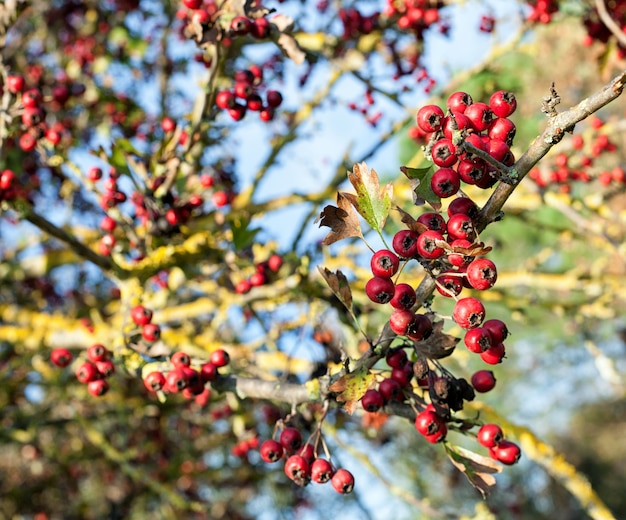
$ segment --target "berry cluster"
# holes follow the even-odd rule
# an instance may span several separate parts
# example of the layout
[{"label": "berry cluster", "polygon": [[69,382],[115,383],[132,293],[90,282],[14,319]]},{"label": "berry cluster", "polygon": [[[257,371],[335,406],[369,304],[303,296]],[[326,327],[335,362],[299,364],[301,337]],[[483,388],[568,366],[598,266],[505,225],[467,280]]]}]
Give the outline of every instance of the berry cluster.
[{"label": "berry cluster", "polygon": [[601,118],[594,116],[589,118],[590,128],[588,138],[578,133],[572,136],[569,143],[571,149],[570,153],[562,152],[552,156],[552,163],[532,168],[529,173],[529,177],[541,188],[555,188],[562,193],[570,193],[574,182],[589,183],[595,180],[603,186],[615,185],[622,186],[626,181],[626,173],[621,166],[607,167],[608,159],[618,148],[609,135],[610,127]]},{"label": "berry cluster", "polygon": [[261,444],[260,453],[263,460],[268,463],[274,463],[284,459],[284,469],[286,476],[299,486],[305,486],[312,482],[322,484],[330,481],[333,488],[340,494],[348,494],[353,490],[355,481],[352,473],[343,468],[335,469],[328,453],[327,458],[317,457],[318,444],[320,440],[326,452],[328,448],[319,434],[315,445],[308,442],[304,444],[301,432],[295,427],[283,427],[278,439],[267,439]]},{"label": "berry cluster", "polygon": [[238,282],[235,286],[235,292],[239,294],[247,294],[252,288],[261,286],[271,282],[272,276],[278,272],[283,264],[283,258],[277,254],[272,254],[266,261],[260,262],[255,265],[255,272],[248,277]]},{"label": "berry cluster", "polygon": [[[98,397],[107,393],[109,389],[109,385],[107,380],[115,371],[115,365],[111,359],[111,353],[106,347],[101,344],[93,344],[87,349],[86,354],[87,360],[77,366],[75,372],[76,377],[79,382],[87,385],[88,392],[92,395]],[[62,367],[66,367],[72,362],[73,357],[70,351],[65,348],[60,347],[55,349],[51,352],[50,359],[55,366]]]},{"label": "berry cluster", "polygon": [[477,441],[483,446],[489,449],[489,453],[492,458],[504,464],[509,465],[515,464],[519,459],[521,455],[521,451],[518,445],[505,439],[502,429],[499,425],[491,423],[481,425],[477,433]]},{"label": "berry cluster", "polygon": [[547,24],[551,22],[553,13],[559,12],[558,0],[528,0],[527,2],[532,9],[527,17],[528,20],[536,23]]},{"label": "berry cluster", "polygon": [[[584,15],[583,23],[587,31],[587,33],[583,40],[583,45],[590,46],[594,42],[599,42],[606,45],[613,37],[611,30],[603,23],[595,5],[590,9]],[[613,2],[605,2],[605,8],[610,18],[624,31],[626,24],[626,4],[623,2],[611,1]],[[618,40],[617,45],[617,54],[620,59],[626,58],[626,49]]]},{"label": "berry cluster", "polygon": [[274,117],[275,109],[279,107],[283,101],[282,94],[276,90],[270,89],[265,92],[265,103],[261,95],[261,89],[263,85],[263,72],[262,68],[255,65],[248,69],[240,70],[235,73],[233,89],[227,90],[222,90],[217,93],[215,100],[216,105],[220,108],[227,111],[233,120],[238,121],[244,118],[248,111],[253,111],[258,112],[261,120],[265,122],[271,121]]}]

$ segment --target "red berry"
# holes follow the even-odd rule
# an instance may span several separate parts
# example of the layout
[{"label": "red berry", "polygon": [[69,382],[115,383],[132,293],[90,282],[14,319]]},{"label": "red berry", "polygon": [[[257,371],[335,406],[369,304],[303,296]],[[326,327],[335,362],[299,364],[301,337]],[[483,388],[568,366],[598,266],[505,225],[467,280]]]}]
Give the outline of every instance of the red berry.
[{"label": "red berry", "polygon": [[351,493],[354,487],[355,480],[353,475],[348,471],[344,469],[338,469],[332,477],[331,479],[331,483],[333,487],[338,493],[343,494],[347,494]]},{"label": "red berry", "polygon": [[87,382],[87,386],[88,392],[92,395],[98,397],[103,395],[107,393],[109,389],[109,385],[106,380],[102,379],[98,379]]},{"label": "red berry", "polygon": [[302,437],[300,431],[295,428],[291,427],[287,427],[281,432],[279,440],[284,449],[289,453],[293,453],[297,451],[302,445]]},{"label": "red berry", "polygon": [[431,178],[431,189],[436,196],[442,198],[447,198],[456,194],[460,187],[460,177],[456,170],[449,168],[442,168],[434,172]]},{"label": "red berry", "polygon": [[521,451],[518,445],[510,441],[503,439],[495,446],[489,450],[490,456],[494,459],[504,464],[509,465],[516,464],[521,456]]},{"label": "red berry", "polygon": [[495,264],[490,260],[486,258],[475,258],[467,267],[466,273],[468,281],[473,288],[477,290],[485,290],[493,287],[497,279],[497,270]]},{"label": "red berry", "polygon": [[202,5],[202,0],[182,0],[182,2],[188,9],[195,10],[199,9]]},{"label": "red berry", "polygon": [[480,427],[477,433],[477,439],[479,443],[483,446],[488,448],[492,448],[499,444],[503,439],[503,434],[502,430],[499,425],[495,424],[485,424]]},{"label": "red berry", "polygon": [[472,385],[477,392],[484,393],[488,392],[494,388],[496,383],[496,379],[494,373],[489,370],[479,370],[472,375],[471,380]]},{"label": "red berry", "polygon": [[100,167],[91,167],[87,172],[87,177],[90,181],[94,182],[102,178],[103,173]]},{"label": "red berry", "polygon": [[150,391],[155,392],[163,389],[166,383],[165,375],[159,371],[153,371],[148,374],[144,379],[144,384],[146,388]]},{"label": "red berry", "polygon": [[171,363],[176,367],[181,366],[190,366],[191,362],[189,355],[181,351],[178,351],[173,354],[170,359]]},{"label": "red berry", "polygon": [[471,121],[473,126],[478,133],[487,130],[493,119],[494,115],[491,109],[487,104],[481,102],[477,102],[468,106],[464,113]]},{"label": "red berry", "polygon": [[416,117],[417,124],[422,131],[429,133],[438,131],[441,127],[444,116],[444,112],[439,106],[433,105],[426,105],[418,110]]},{"label": "red berry", "polygon": [[252,20],[245,16],[239,15],[234,18],[231,22],[230,27],[233,32],[238,35],[243,35],[247,34],[251,31],[253,24]]},{"label": "red berry", "polygon": [[451,242],[450,241],[450,245],[456,252],[448,252],[447,259],[451,265],[458,267],[462,267],[467,265],[471,262],[473,257],[464,255],[464,250],[471,248],[472,244],[470,241],[463,239],[456,239]]},{"label": "red berry", "polygon": [[25,85],[25,81],[23,76],[19,75],[7,75],[6,82],[6,86],[8,91],[13,94],[16,94],[23,91]]},{"label": "red berry", "polygon": [[516,128],[513,122],[506,118],[498,118],[493,121],[490,126],[488,131],[488,135],[491,140],[501,141],[506,143],[509,146],[511,146],[516,133]]},{"label": "red berry", "polygon": [[514,164],[515,158],[509,147],[505,142],[497,140],[490,140],[486,151],[496,160],[505,165],[510,166]]},{"label": "red berry", "polygon": [[452,273],[444,273],[440,276],[436,278],[437,283],[436,287],[439,293],[446,297],[451,297],[458,296],[461,292],[463,288],[462,280],[459,276],[455,276],[452,271]]},{"label": "red berry", "polygon": [[265,18],[258,18],[253,21],[253,25],[251,29],[251,33],[254,38],[260,39],[264,39],[268,37],[270,32],[271,27],[270,26],[270,22]]},{"label": "red berry", "polygon": [[418,414],[417,415],[415,421],[415,427],[419,433],[425,436],[434,434],[445,424],[441,417],[438,416],[434,410],[426,409]]},{"label": "red berry", "polygon": [[386,403],[387,402],[396,400],[399,401],[403,400],[402,388],[400,384],[395,379],[387,378],[380,382],[379,387],[379,391]]},{"label": "red berry", "polygon": [[395,252],[402,258],[411,258],[417,254],[417,245],[418,233],[411,230],[405,229],[397,232],[394,236],[392,242],[392,246]]},{"label": "red berry", "polygon": [[456,214],[464,214],[470,217],[470,218],[474,218],[478,213],[479,209],[475,202],[471,199],[467,197],[458,197],[449,203],[447,211],[449,218]]},{"label": "red berry", "polygon": [[488,175],[486,164],[483,160],[461,160],[457,166],[457,170],[460,180],[468,184],[474,185],[482,181]]},{"label": "red berry", "polygon": [[217,368],[223,367],[228,365],[230,361],[230,357],[228,353],[223,349],[218,349],[210,353],[210,362],[214,364]]},{"label": "red berry", "polygon": [[207,363],[202,364],[200,368],[200,376],[202,381],[206,383],[212,381],[216,379],[218,375],[218,367],[214,364],[210,362],[205,362]]},{"label": "red berry", "polygon": [[270,463],[276,462],[282,458],[284,452],[283,447],[280,443],[272,439],[268,439],[262,443],[260,450],[261,457],[265,462]]},{"label": "red berry", "polygon": [[402,309],[409,310],[416,304],[416,294],[415,290],[411,285],[404,283],[396,284],[393,298],[389,302],[394,309]]},{"label": "red berry", "polygon": [[472,104],[473,100],[471,96],[467,93],[459,91],[452,94],[448,98],[447,103],[447,107],[451,112],[455,112],[464,113],[468,106]]},{"label": "red berry", "polygon": [[453,311],[453,319],[459,326],[465,329],[470,329],[480,326],[484,319],[485,315],[485,309],[481,301],[472,297],[467,297],[458,300],[455,305]]},{"label": "red berry", "polygon": [[369,299],[375,303],[384,304],[388,303],[393,298],[395,290],[395,285],[391,279],[375,276],[366,282],[366,293]]},{"label": "red berry", "polygon": [[370,264],[372,272],[375,276],[385,278],[390,278],[398,272],[399,264],[399,257],[391,251],[384,249],[378,251],[372,256]]},{"label": "red berry", "polygon": [[448,139],[453,139],[454,135],[455,125],[457,130],[461,131],[463,130],[470,131],[474,131],[474,128],[470,119],[462,113],[458,112],[454,112],[451,114],[455,117],[449,116],[444,119],[443,128],[443,132],[444,136]]},{"label": "red berry", "polygon": [[389,321],[389,325],[393,332],[404,337],[408,332],[415,319],[416,314],[409,310],[401,309],[397,309],[392,312]]},{"label": "red berry", "polygon": [[437,443],[442,442],[445,438],[447,434],[447,425],[443,422],[438,431],[434,433],[429,435],[425,435],[424,438],[429,442],[434,444]]},{"label": "red berry", "polygon": [[512,114],[516,110],[517,104],[516,98],[514,94],[508,91],[500,90],[492,94],[489,101],[489,106],[495,115],[500,118],[505,118]]},{"label": "red berry", "polygon": [[107,378],[111,376],[115,371],[115,365],[112,361],[108,359],[104,359],[96,362],[96,367],[98,371],[102,377]]},{"label": "red berry", "polygon": [[145,340],[150,343],[158,341],[160,339],[161,331],[160,326],[152,323],[146,323],[142,328],[142,335]]},{"label": "red berry", "polygon": [[31,88],[26,91],[22,94],[22,102],[25,107],[29,108],[36,107],[40,105],[42,100],[42,95],[40,90],[35,88]]},{"label": "red berry", "polygon": [[187,387],[188,383],[188,376],[183,367],[176,367],[175,369],[169,372],[165,376],[166,384],[164,385],[166,389],[170,392],[177,393],[183,391]]},{"label": "red berry", "polygon": [[245,279],[240,281],[235,285],[235,292],[238,294],[246,294],[251,291],[252,286],[251,282],[249,280]]},{"label": "red berry", "polygon": [[413,319],[408,328],[406,335],[408,337],[414,341],[420,341],[427,338],[432,332],[432,323],[430,319],[423,314],[415,314]]},{"label": "red berry", "polygon": [[433,146],[431,150],[431,153],[433,161],[437,166],[444,168],[451,167],[457,162],[458,158],[456,154],[456,148],[451,139],[443,138],[437,141]]},{"label": "red berry", "polygon": [[59,367],[64,367],[68,366],[71,362],[73,358],[72,354],[68,349],[64,348],[56,348],[51,352],[50,359],[53,364]]},{"label": "red berry", "polygon": [[508,328],[504,322],[498,319],[491,319],[484,322],[482,326],[488,330],[493,338],[494,344],[503,342],[507,338],[509,334]]},{"label": "red berry", "polygon": [[452,240],[459,239],[464,239],[472,242],[476,236],[474,225],[472,219],[468,215],[461,213],[457,213],[450,217],[447,223],[447,229],[448,235]]},{"label": "red berry", "polygon": [[469,351],[476,353],[481,353],[492,346],[492,339],[491,335],[487,329],[483,327],[477,327],[469,330],[465,333],[464,342]]},{"label": "red berry", "polygon": [[266,94],[266,99],[268,106],[272,108],[276,108],[281,105],[283,99],[282,95],[279,91],[273,90],[268,90]]},{"label": "red berry", "polygon": [[227,90],[222,90],[224,91],[219,91],[216,95],[215,101],[217,106],[222,109],[228,109],[232,108],[235,104],[235,97],[232,92]]},{"label": "red berry", "polygon": [[432,212],[428,212],[422,214],[418,217],[417,222],[424,225],[430,230],[442,232],[442,233],[446,231],[446,224],[445,220],[441,214]]},{"label": "red berry", "polygon": [[304,486],[309,482],[310,476],[310,470],[308,462],[301,455],[292,455],[286,460],[284,470],[286,475],[299,486]]},{"label": "red berry", "polygon": [[393,348],[388,351],[386,357],[386,361],[389,366],[393,368],[401,368],[405,366],[408,360],[407,353],[403,348],[397,347],[398,348]]},{"label": "red berry", "polygon": [[153,314],[151,310],[148,309],[141,305],[137,305],[131,309],[131,318],[136,325],[141,326],[147,325],[151,322]]},{"label": "red berry", "polygon": [[480,356],[483,361],[488,364],[493,365],[501,363],[505,355],[505,348],[504,343],[500,342],[501,343],[493,343],[492,346],[480,353]]},{"label": "red berry", "polygon": [[173,132],[176,127],[176,123],[170,118],[168,117],[164,117],[161,122],[161,127],[165,133]]},{"label": "red berry", "polygon": [[370,389],[366,391],[361,400],[362,407],[369,412],[375,412],[384,406],[384,399],[382,395],[378,390]]},{"label": "red berry", "polygon": [[94,362],[101,361],[107,358],[109,352],[103,345],[99,344],[95,344],[90,346],[87,350],[87,356],[90,361]]},{"label": "red berry", "polygon": [[313,461],[311,468],[311,480],[316,483],[322,484],[330,481],[334,474],[333,468],[329,461],[325,459],[318,458]]},{"label": "red berry", "polygon": [[93,363],[89,362],[85,362],[79,366],[76,370],[76,376],[79,382],[83,383],[87,383],[94,380],[98,379],[99,375],[97,368]]},{"label": "red berry", "polygon": [[417,241],[417,252],[419,256],[425,259],[436,259],[441,257],[444,255],[445,251],[438,242],[445,242],[443,235],[437,231],[429,230],[420,234]]}]

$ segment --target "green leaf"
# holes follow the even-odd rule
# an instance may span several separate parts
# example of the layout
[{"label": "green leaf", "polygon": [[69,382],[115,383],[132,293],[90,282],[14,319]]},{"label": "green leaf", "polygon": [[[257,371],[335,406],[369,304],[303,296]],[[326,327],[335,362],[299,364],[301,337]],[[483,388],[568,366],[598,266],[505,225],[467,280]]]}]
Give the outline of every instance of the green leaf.
[{"label": "green leaf", "polygon": [[412,168],[404,166],[400,168],[401,172],[410,180],[410,184],[413,191],[413,200],[415,205],[422,205],[427,202],[436,210],[441,209],[441,200],[432,191],[430,183],[434,169],[432,165],[418,168]]},{"label": "green leaf", "polygon": [[343,195],[350,201],[357,211],[368,223],[372,228],[381,234],[390,210],[393,193],[393,187],[391,183],[387,184],[384,188],[380,188],[378,176],[374,169],[370,170],[364,162],[353,166],[353,172],[348,172],[348,178],[357,192],[356,195],[344,193]]},{"label": "green leaf", "polygon": [[232,233],[232,242],[236,251],[239,251],[251,245],[254,239],[261,229],[258,227],[250,228],[250,219],[246,217],[238,216],[229,219],[230,228]]}]

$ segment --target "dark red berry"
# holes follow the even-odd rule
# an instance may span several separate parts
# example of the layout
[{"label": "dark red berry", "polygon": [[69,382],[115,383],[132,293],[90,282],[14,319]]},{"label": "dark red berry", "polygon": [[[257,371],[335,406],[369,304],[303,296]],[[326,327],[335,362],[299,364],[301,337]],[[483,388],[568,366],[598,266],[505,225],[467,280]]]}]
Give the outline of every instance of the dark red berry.
[{"label": "dark red berry", "polygon": [[272,108],[276,108],[281,105],[283,99],[282,95],[279,91],[273,90],[268,90],[266,94],[266,99],[268,106]]},{"label": "dark red berry", "polygon": [[283,447],[280,443],[272,439],[268,439],[262,443],[260,450],[261,457],[265,462],[270,463],[276,462],[282,458],[284,452]]},{"label": "dark red berry", "polygon": [[417,253],[417,241],[419,234],[413,231],[405,229],[397,232],[394,236],[392,242],[392,246],[395,252],[402,258],[413,258]]},{"label": "dark red berry", "polygon": [[496,380],[495,376],[493,372],[489,370],[479,370],[472,375],[471,380],[472,385],[477,392],[484,393],[488,392],[494,388],[496,384]]},{"label": "dark red berry", "polygon": [[251,31],[253,24],[252,20],[243,15],[239,15],[234,18],[231,22],[230,27],[233,32],[238,35],[243,35],[247,34]]},{"label": "dark red berry", "polygon": [[407,335],[407,334],[413,323],[415,319],[416,314],[409,310],[401,309],[397,309],[392,312],[389,320],[389,324],[392,331],[396,334],[403,336]]},{"label": "dark red berry", "polygon": [[396,401],[401,401],[403,398],[401,385],[395,379],[387,378],[380,382],[379,387],[379,391],[383,398],[385,402]]},{"label": "dark red berry", "polygon": [[378,251],[372,256],[370,264],[373,275],[379,277],[386,278],[390,278],[398,272],[399,264],[399,259],[397,255],[391,251],[384,249]]},{"label": "dark red berry", "polygon": [[405,349],[398,347],[389,350],[385,358],[388,365],[393,368],[400,368],[405,366],[408,360],[407,354]]},{"label": "dark red berry", "polygon": [[364,409],[369,412],[375,412],[384,406],[384,399],[382,395],[378,390],[370,389],[366,391],[361,400],[361,403]]},{"label": "dark red berry", "polygon": [[431,189],[436,196],[442,198],[447,198],[456,194],[460,188],[460,177],[456,170],[449,168],[441,168],[435,172],[431,178]]},{"label": "dark red berry", "polygon": [[477,205],[473,200],[467,197],[458,197],[451,201],[447,210],[448,216],[451,217],[456,214],[464,214],[472,218],[476,217],[479,210]]},{"label": "dark red berry", "polygon": [[300,432],[298,429],[291,427],[287,427],[281,432],[279,440],[284,449],[289,453],[295,453],[302,445],[302,437]]},{"label": "dark red berry", "polygon": [[461,292],[463,288],[462,277],[456,276],[452,273],[444,273],[435,279],[437,283],[436,287],[439,293],[446,297],[451,297],[458,296]]},{"label": "dark red berry", "polygon": [[472,219],[467,214],[457,213],[450,217],[447,223],[447,229],[448,235],[452,240],[457,239],[464,239],[472,242],[476,236],[474,225]]},{"label": "dark red berry", "polygon": [[424,225],[430,230],[442,232],[446,232],[446,223],[444,218],[441,214],[433,212],[428,212],[422,214],[418,217],[417,222]]},{"label": "dark red berry", "polygon": [[443,235],[437,231],[428,230],[420,234],[417,241],[417,252],[419,256],[425,259],[437,259],[444,255],[445,251],[440,243],[445,242]]},{"label": "dark red berry", "polygon": [[416,294],[415,290],[411,285],[404,283],[396,284],[393,298],[389,302],[391,306],[395,309],[402,309],[409,310],[415,305],[416,301]]},{"label": "dark red berry", "polygon": [[509,333],[508,329],[505,323],[498,319],[490,319],[485,321],[482,326],[487,329],[490,333],[493,339],[494,343],[501,343],[508,337]]},{"label": "dark red berry", "polygon": [[212,381],[216,379],[218,375],[218,367],[214,363],[210,362],[206,362],[201,365],[200,370],[200,376],[202,381],[206,383]]},{"label": "dark red berry", "polygon": [[375,276],[366,283],[366,294],[373,303],[386,304],[393,298],[395,290],[395,286],[393,282],[390,278],[384,278]]}]

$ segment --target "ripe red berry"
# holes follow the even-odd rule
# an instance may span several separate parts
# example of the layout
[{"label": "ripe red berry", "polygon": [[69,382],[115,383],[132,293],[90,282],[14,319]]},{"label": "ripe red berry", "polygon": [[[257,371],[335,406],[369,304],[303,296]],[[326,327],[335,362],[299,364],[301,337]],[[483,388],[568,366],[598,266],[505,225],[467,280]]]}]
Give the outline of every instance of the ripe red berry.
[{"label": "ripe red berry", "polygon": [[389,322],[390,327],[394,333],[402,336],[406,336],[415,319],[416,314],[409,310],[401,309],[397,309],[392,312],[390,317]]},{"label": "ripe red berry", "polygon": [[385,401],[385,402],[396,401],[400,401],[403,399],[402,388],[400,384],[395,379],[387,378],[380,382],[379,387],[379,391]]},{"label": "ripe red berry", "polygon": [[501,141],[506,143],[509,147],[512,145],[516,132],[516,128],[513,122],[506,118],[496,118],[491,124],[488,131],[488,135],[491,140]]},{"label": "ripe red berry", "polygon": [[289,453],[293,453],[297,451],[302,445],[302,437],[300,432],[298,429],[291,427],[287,427],[281,432],[279,440],[284,449]]},{"label": "ripe red berry", "polygon": [[483,327],[487,329],[490,333],[493,339],[494,344],[503,342],[507,338],[509,334],[508,328],[504,322],[498,319],[490,319],[483,322]]},{"label": "ripe red berry", "polygon": [[460,188],[460,177],[457,171],[451,168],[441,168],[435,171],[431,179],[431,189],[436,196],[442,198],[447,198],[456,194]]},{"label": "ripe red berry", "polygon": [[103,173],[100,167],[91,167],[87,172],[87,177],[90,181],[94,182],[102,178]]},{"label": "ripe red berry", "polygon": [[488,448],[492,448],[499,444],[503,439],[503,434],[502,430],[499,425],[490,423],[481,426],[477,433],[477,439],[479,443],[483,446]]},{"label": "ripe red berry", "polygon": [[469,329],[477,327],[481,325],[485,317],[485,309],[483,304],[478,299],[471,297],[467,297],[458,300],[455,305],[453,311],[453,319],[459,326],[465,329]]},{"label": "ripe red berry", "polygon": [[457,166],[457,170],[460,180],[468,184],[474,185],[482,181],[486,175],[488,175],[486,164],[483,160],[461,160]]},{"label": "ripe red berry", "polygon": [[492,336],[486,328],[482,327],[479,327],[465,331],[464,343],[469,350],[474,353],[481,353],[492,346]]},{"label": "ripe red berry", "polygon": [[111,376],[115,371],[115,364],[109,359],[103,359],[95,363],[98,371],[102,377],[107,378]]},{"label": "ripe red berry", "polygon": [[395,290],[395,286],[393,282],[390,278],[384,278],[377,276],[373,276],[366,284],[365,290],[368,297],[372,302],[380,304],[386,304],[393,298]]},{"label": "ripe red berry", "polygon": [[239,15],[234,18],[231,22],[230,28],[235,34],[239,35],[243,35],[247,34],[251,31],[253,24],[252,20],[245,16]]},{"label": "ripe red berry", "polygon": [[36,107],[40,105],[42,100],[42,95],[40,90],[36,88],[31,88],[22,93],[22,102],[25,107],[29,108]]},{"label": "ripe red berry", "polygon": [[251,33],[254,38],[260,39],[264,39],[268,37],[270,32],[271,27],[270,26],[270,22],[265,18],[256,18],[251,29]]},{"label": "ripe red berry", "polygon": [[279,91],[275,90],[268,90],[266,94],[266,99],[268,106],[272,108],[276,108],[282,104],[283,99],[282,95]]},{"label": "ripe red berry", "polygon": [[469,284],[476,290],[485,290],[493,287],[497,279],[497,270],[495,264],[490,260],[486,258],[475,258],[467,267],[466,273]]},{"label": "ripe red berry", "polygon": [[98,379],[100,375],[96,367],[93,363],[89,362],[85,362],[79,366],[76,370],[76,376],[79,382],[83,383],[87,383],[94,380]]},{"label": "ripe red berry", "polygon": [[153,314],[151,310],[141,305],[137,305],[131,309],[131,318],[136,325],[140,326],[144,326],[150,323],[152,319]]},{"label": "ripe red berry", "polygon": [[101,361],[107,358],[109,352],[103,345],[99,344],[95,344],[90,346],[87,350],[87,356],[90,361],[94,362]]},{"label": "ripe red berry", "polygon": [[154,392],[162,390],[166,383],[165,375],[159,371],[153,371],[146,375],[144,379],[144,385],[149,391]]},{"label": "ripe red berry", "polygon": [[235,286],[235,292],[238,294],[246,294],[251,291],[252,286],[251,282],[247,279],[246,279],[239,281]]},{"label": "ripe red berry", "polygon": [[446,223],[444,218],[441,214],[433,212],[427,212],[422,214],[418,217],[417,222],[424,225],[430,230],[438,231],[442,233],[446,231]]},{"label": "ripe red berry", "polygon": [[183,367],[176,367],[165,375],[165,379],[166,383],[164,386],[167,391],[175,393],[181,392],[187,387],[188,383],[188,376]]},{"label": "ripe red berry", "polygon": [[278,272],[282,266],[283,264],[283,259],[280,255],[276,254],[274,254],[270,256],[270,257],[267,261],[268,268],[273,272]]},{"label": "ripe red berry", "polygon": [[436,166],[443,168],[451,167],[457,162],[458,158],[456,154],[456,148],[451,139],[443,138],[437,141],[433,146],[431,150],[432,159]]},{"label": "ripe red berry", "polygon": [[362,407],[369,412],[376,412],[384,406],[384,399],[381,393],[374,389],[370,389],[366,391],[361,400]]},{"label": "ripe red berry", "polygon": [[415,427],[419,433],[425,436],[434,434],[445,424],[441,417],[438,416],[434,410],[426,409],[416,415],[415,423]]},{"label": "ripe red berry", "polygon": [[228,365],[230,361],[230,357],[228,353],[223,349],[218,349],[210,353],[210,362],[214,364],[217,367],[223,367]]},{"label": "ripe red berry", "polygon": [[509,147],[505,142],[496,140],[490,140],[486,151],[492,157],[496,160],[505,165],[510,166],[514,164],[515,158]]},{"label": "ripe red berry", "polygon": [[463,239],[456,239],[450,242],[450,246],[454,249],[454,252],[448,252],[447,259],[451,265],[458,267],[462,267],[468,265],[472,261],[473,257],[464,254],[466,249],[471,248],[472,244],[470,241]]},{"label": "ripe red berry", "polygon": [[411,285],[404,283],[396,284],[393,298],[389,302],[391,306],[395,309],[401,309],[410,310],[416,302],[416,294],[415,290]]},{"label": "ripe red berry", "polygon": [[443,132],[444,136],[448,139],[453,139],[454,135],[454,130],[459,130],[474,131],[474,129],[470,119],[462,113],[458,112],[453,112],[451,116],[447,116],[444,120],[443,125]]},{"label": "ripe red berry", "polygon": [[407,229],[396,232],[392,241],[392,246],[395,252],[402,258],[411,258],[417,254],[417,245],[418,233]]},{"label": "ripe red berry", "polygon": [[334,474],[333,468],[330,462],[326,459],[316,458],[311,465],[311,480],[316,483],[322,484],[330,481]]},{"label": "ripe red berry", "polygon": [[500,118],[505,118],[512,114],[516,110],[517,104],[516,98],[514,94],[510,92],[502,90],[499,90],[491,95],[489,102],[489,106],[495,115]]},{"label": "ripe red berry", "polygon": [[191,362],[189,355],[181,351],[178,351],[173,354],[170,359],[171,363],[176,367],[181,366],[190,366]]},{"label": "ripe red berry", "polygon": [[386,355],[386,361],[389,366],[393,368],[400,368],[405,366],[408,360],[406,350],[400,347],[389,349]]},{"label": "ripe red berry", "polygon": [[103,395],[107,393],[109,389],[109,385],[107,381],[103,379],[98,379],[87,382],[87,386],[88,392],[92,395],[98,397]]},{"label": "ripe red berry", "polygon": [[261,457],[265,462],[270,463],[276,462],[282,458],[284,452],[283,447],[280,443],[272,439],[268,439],[262,443],[260,450]]},{"label": "ripe red berry", "polygon": [[464,214],[470,217],[470,218],[474,218],[478,213],[479,209],[475,202],[471,199],[467,197],[458,197],[449,203],[447,211],[449,218],[456,214]]},{"label": "ripe red berry", "polygon": [[25,85],[25,81],[23,76],[19,75],[7,75],[6,82],[6,86],[8,91],[13,94],[16,94],[23,91]]},{"label": "ripe red berry", "polygon": [[424,438],[429,442],[434,444],[437,443],[442,442],[445,438],[447,434],[447,425],[443,422],[438,431],[434,433],[429,435],[425,435]]},{"label": "ripe red berry", "polygon": [[370,263],[372,272],[374,276],[385,278],[390,278],[398,272],[399,264],[399,259],[397,255],[391,251],[383,249],[376,252],[372,257]]},{"label": "ripe red berry", "polygon": [[451,297],[458,296],[461,292],[463,288],[462,280],[459,276],[455,276],[452,271],[452,273],[444,273],[436,278],[437,283],[436,288],[440,294],[446,297]]},{"label": "ripe red berry", "polygon": [[464,113],[468,106],[472,104],[473,100],[471,96],[467,93],[459,91],[452,94],[448,98],[447,103],[447,107],[451,112],[455,112]]},{"label": "ripe red berry", "polygon": [[175,131],[176,125],[175,121],[168,117],[164,117],[161,121],[161,127],[163,131],[167,133]]},{"label": "ripe red berry", "polygon": [[347,494],[351,493],[354,487],[355,482],[354,477],[350,472],[344,469],[338,469],[332,477],[331,479],[331,483],[333,487],[338,493],[343,494]]},{"label": "ripe red berry", "polygon": [[427,133],[436,132],[441,128],[444,117],[444,112],[439,106],[433,105],[426,105],[418,110],[416,117],[417,124],[422,131]]},{"label": "ripe red berry", "polygon": [[216,95],[215,101],[217,106],[222,109],[228,109],[232,108],[235,104],[235,97],[232,92],[227,90],[222,90],[224,91],[219,91]]},{"label": "ripe red berry", "polygon": [[489,370],[479,370],[472,375],[471,379],[471,383],[474,388],[477,392],[484,393],[488,392],[494,388],[496,384],[496,380],[495,376],[493,372]]},{"label": "ripe red berry", "polygon": [[407,331],[406,336],[415,341],[420,341],[427,338],[432,332],[432,322],[426,315],[422,314],[415,314],[411,322]]},{"label": "ripe red berry", "polygon": [[417,254],[424,259],[437,259],[444,255],[445,251],[439,244],[441,242],[445,242],[443,235],[437,231],[429,230],[420,234],[417,241]]},{"label": "ripe red berry", "polygon": [[448,235],[452,240],[459,239],[464,239],[472,242],[476,236],[474,225],[471,217],[466,214],[458,213],[450,217],[447,223],[447,229]]},{"label": "ripe red berry", "polygon": [[160,326],[152,323],[146,323],[142,328],[142,336],[146,341],[151,343],[160,340],[161,331]]},{"label": "ripe red berry", "polygon": [[68,349],[64,348],[55,348],[51,353],[50,358],[51,362],[55,365],[59,367],[64,367],[68,366],[71,362],[73,358],[72,354]]},{"label": "ripe red berry", "polygon": [[202,5],[202,0],[182,0],[182,3],[189,9],[194,10],[199,9]]},{"label": "ripe red berry", "polygon": [[469,118],[477,132],[482,132],[487,130],[493,119],[494,115],[491,109],[487,104],[481,102],[477,102],[468,106],[464,113]]},{"label": "ripe red berry", "polygon": [[490,456],[494,459],[506,465],[512,465],[518,462],[521,456],[521,451],[518,445],[510,441],[503,439],[495,446],[489,449]]},{"label": "ripe red berry", "polygon": [[493,343],[492,346],[480,353],[480,356],[483,361],[488,364],[493,365],[501,363],[504,358],[506,353],[504,343],[500,342],[501,343]]},{"label": "ripe red berry", "polygon": [[286,476],[300,486],[304,486],[309,482],[310,476],[310,470],[308,462],[301,456],[296,454],[290,456],[285,463],[284,469]]},{"label": "ripe red berry", "polygon": [[218,375],[218,367],[214,364],[210,362],[206,362],[201,365],[200,370],[200,375],[201,379],[204,383],[212,381],[216,379]]}]

